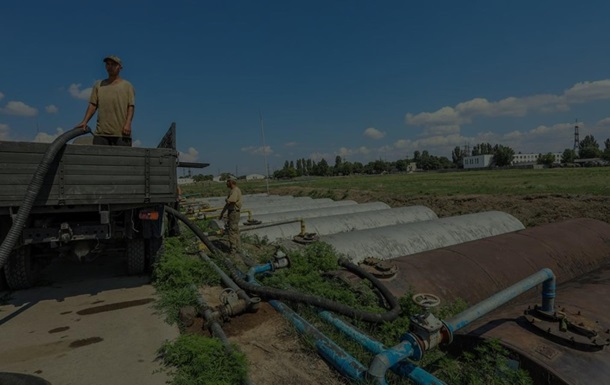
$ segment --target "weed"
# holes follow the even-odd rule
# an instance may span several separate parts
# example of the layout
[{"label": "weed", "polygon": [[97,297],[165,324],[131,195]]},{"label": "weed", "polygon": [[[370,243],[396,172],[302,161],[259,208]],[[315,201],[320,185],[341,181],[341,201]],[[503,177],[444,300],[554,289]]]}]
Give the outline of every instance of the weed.
[{"label": "weed", "polygon": [[165,243],[165,253],[155,267],[153,282],[156,288],[161,292],[178,288],[186,287],[192,284],[198,285],[205,284],[219,284],[219,277],[200,259],[184,255],[184,249],[179,239],[173,238],[168,238]]},{"label": "weed", "polygon": [[200,259],[184,255],[183,239],[177,238],[167,238],[165,241],[165,252],[158,263],[155,265],[153,283],[159,294],[159,300],[155,303],[155,308],[162,313],[169,324],[176,324],[178,321],[178,311],[185,306],[192,306],[196,304],[196,293],[191,287],[192,284],[199,286],[203,284],[216,285],[220,282],[219,277]]},{"label": "weed", "polygon": [[229,352],[219,340],[202,336],[185,334],[178,337],[175,341],[164,344],[159,351],[164,363],[172,369],[167,369],[173,374],[170,385],[230,385],[242,383],[247,377],[247,364],[245,356],[236,349]]},{"label": "weed", "polygon": [[464,352],[461,357],[454,359],[445,358],[440,361],[437,369],[432,373],[437,377],[453,385],[532,385],[533,381],[523,369],[514,369],[510,362],[509,356],[509,352],[503,348],[498,340],[491,340],[478,345],[473,352]]}]

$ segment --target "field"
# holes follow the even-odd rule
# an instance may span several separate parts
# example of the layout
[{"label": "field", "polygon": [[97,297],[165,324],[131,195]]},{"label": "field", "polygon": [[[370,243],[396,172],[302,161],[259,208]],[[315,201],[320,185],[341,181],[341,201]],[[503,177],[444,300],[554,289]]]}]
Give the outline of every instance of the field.
[{"label": "field", "polygon": [[[251,181],[240,180],[238,184],[244,194],[259,193],[300,196],[310,196],[315,198],[328,197],[338,200],[350,199],[360,203],[375,201],[385,202],[392,207],[415,205],[425,205],[442,217],[492,210],[500,210],[515,216],[527,226],[531,226],[555,222],[571,218],[584,217],[610,221],[610,167],[600,168],[582,168],[527,170],[508,170],[449,172],[435,172],[366,176],[299,178],[292,180]],[[183,187],[184,194],[201,194],[205,196],[220,196],[228,193],[224,183],[204,182]]]}]

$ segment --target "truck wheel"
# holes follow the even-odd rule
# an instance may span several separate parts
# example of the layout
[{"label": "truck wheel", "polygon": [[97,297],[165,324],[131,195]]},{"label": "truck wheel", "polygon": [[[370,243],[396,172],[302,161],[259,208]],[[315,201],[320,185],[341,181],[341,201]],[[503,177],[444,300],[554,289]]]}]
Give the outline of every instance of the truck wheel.
[{"label": "truck wheel", "polygon": [[129,239],[127,242],[127,271],[129,275],[135,275],[142,274],[144,271],[146,266],[145,249],[145,243],[143,238],[138,238],[134,239]]},{"label": "truck wheel", "polygon": [[0,291],[3,291],[8,289],[8,287],[6,281],[4,268],[0,269]]},{"label": "truck wheel", "polygon": [[146,267],[148,272],[153,273],[154,267],[159,261],[163,255],[165,251],[165,247],[164,243],[163,238],[151,238],[146,240],[147,252],[147,265]]},{"label": "truck wheel", "polygon": [[32,287],[37,281],[39,271],[33,265],[30,246],[23,246],[16,250],[12,251],[4,267],[4,271],[7,285],[12,290],[26,289]]}]

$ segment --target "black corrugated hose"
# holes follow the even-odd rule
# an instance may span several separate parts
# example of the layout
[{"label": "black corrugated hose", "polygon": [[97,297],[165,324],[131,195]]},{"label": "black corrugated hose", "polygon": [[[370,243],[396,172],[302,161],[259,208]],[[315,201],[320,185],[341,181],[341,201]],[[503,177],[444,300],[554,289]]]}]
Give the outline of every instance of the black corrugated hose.
[{"label": "black corrugated hose", "polygon": [[90,132],[89,126],[86,129],[78,128],[73,129],[64,133],[58,137],[50,144],[32,178],[26,192],[23,202],[19,208],[18,212],[14,219],[11,227],[0,247],[0,269],[4,266],[19,237],[33,206],[34,202],[38,195],[50,166],[59,152],[69,140],[79,136]]},{"label": "black corrugated hose", "polygon": [[[369,273],[363,270],[356,265],[344,259],[339,259],[339,264],[348,270],[357,275],[370,281],[380,292],[390,306],[390,310],[383,313],[374,313],[355,309],[346,305],[320,297],[284,290],[252,284],[241,278],[242,274],[227,258],[222,258],[222,261],[231,274],[231,278],[243,289],[267,299],[273,299],[293,301],[310,305],[344,315],[353,318],[372,323],[388,322],[398,318],[400,311],[400,306],[398,301],[380,281]],[[221,255],[219,250],[205,235],[201,230],[184,215],[178,211],[166,205],[165,209],[188,226],[214,254]]]}]

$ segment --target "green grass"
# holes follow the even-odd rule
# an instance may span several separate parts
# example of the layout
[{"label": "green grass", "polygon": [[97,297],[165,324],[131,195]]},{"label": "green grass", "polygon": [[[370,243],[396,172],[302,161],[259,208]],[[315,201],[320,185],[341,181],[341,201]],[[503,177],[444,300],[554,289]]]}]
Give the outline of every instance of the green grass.
[{"label": "green grass", "polygon": [[185,334],[178,337],[174,342],[169,342],[162,346],[159,351],[166,365],[171,366],[171,385],[230,385],[241,384],[247,377],[247,364],[245,355],[234,349],[229,353],[225,347],[219,340],[198,335]]},{"label": "green grass", "polygon": [[[607,182],[610,178],[610,167],[599,167],[595,168],[563,168],[534,170],[530,169],[513,169],[448,172],[421,172],[410,174],[368,175],[339,177],[316,177],[298,178],[291,180],[269,180],[269,193],[283,187],[299,187],[316,189],[314,198],[324,197],[337,191],[357,190],[392,195],[434,195],[438,196],[464,194],[518,195],[537,194],[569,194],[610,195],[610,186]],[[201,193],[205,196],[221,196],[227,193],[226,187],[223,183],[205,182],[184,186],[184,193]],[[263,193],[267,191],[267,181],[247,181],[241,180],[237,183],[244,193]]]},{"label": "green grass", "polygon": [[[245,356],[235,348],[228,351],[219,340],[199,335],[183,334],[177,340],[164,344],[159,351],[165,365],[163,369],[170,372],[170,385],[229,385],[242,383],[247,376],[248,365]],[[193,234],[183,228],[183,236],[165,239],[165,252],[155,266],[153,278],[153,282],[159,297],[155,304],[156,309],[165,316],[165,320],[170,324],[177,324],[183,330],[180,324],[178,314],[181,308],[188,306],[197,307],[197,299],[193,284],[197,287],[205,285],[220,286],[220,279],[210,267],[196,256],[187,254],[187,250],[193,243]]]}]

